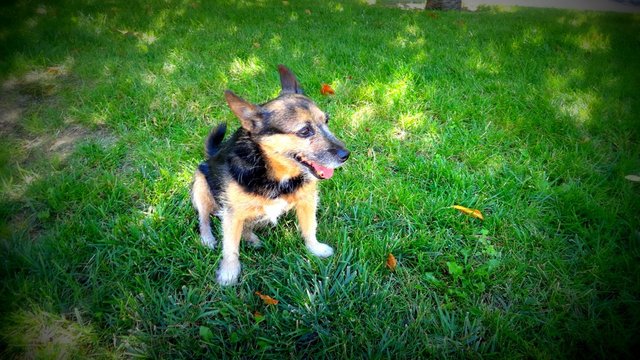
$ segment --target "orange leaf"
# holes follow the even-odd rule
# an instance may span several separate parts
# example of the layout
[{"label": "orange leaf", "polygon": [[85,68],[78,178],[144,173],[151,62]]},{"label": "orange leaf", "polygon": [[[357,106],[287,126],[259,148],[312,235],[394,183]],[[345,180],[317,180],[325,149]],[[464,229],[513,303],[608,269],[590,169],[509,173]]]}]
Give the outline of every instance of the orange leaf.
[{"label": "orange leaf", "polygon": [[386,261],[386,265],[391,271],[395,271],[395,270],[397,266],[397,261],[393,254],[391,253],[389,253]]},{"label": "orange leaf", "polygon": [[263,317],[263,314],[257,311],[254,311],[254,314],[253,314],[255,318]]},{"label": "orange leaf", "polygon": [[323,83],[320,91],[322,95],[334,95],[335,93],[335,92],[331,87],[330,85]]},{"label": "orange leaf", "polygon": [[263,301],[266,305],[276,305],[280,302],[279,301],[267,295],[263,295],[263,294],[257,291],[254,293],[259,296]]},{"label": "orange leaf", "polygon": [[451,207],[469,216],[482,220],[484,220],[484,218],[482,214],[479,210],[475,209],[472,209],[457,205]]}]

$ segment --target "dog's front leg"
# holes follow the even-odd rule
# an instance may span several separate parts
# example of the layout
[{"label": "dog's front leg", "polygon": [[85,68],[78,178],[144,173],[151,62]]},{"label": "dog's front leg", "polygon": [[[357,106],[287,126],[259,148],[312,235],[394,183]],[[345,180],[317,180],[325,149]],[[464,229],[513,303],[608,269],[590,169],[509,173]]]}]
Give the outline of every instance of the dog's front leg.
[{"label": "dog's front leg", "polygon": [[223,239],[222,250],[223,257],[221,261],[219,269],[217,273],[217,280],[220,285],[233,285],[237,283],[241,269],[239,258],[239,248],[243,225],[245,219],[236,215],[232,210],[225,210],[222,216]]},{"label": "dog's front leg", "polygon": [[297,204],[296,210],[299,226],[307,248],[311,253],[319,257],[327,257],[333,255],[333,251],[332,247],[326,244],[319,242],[316,237],[317,223],[316,217],[317,203],[317,197],[313,196]]}]

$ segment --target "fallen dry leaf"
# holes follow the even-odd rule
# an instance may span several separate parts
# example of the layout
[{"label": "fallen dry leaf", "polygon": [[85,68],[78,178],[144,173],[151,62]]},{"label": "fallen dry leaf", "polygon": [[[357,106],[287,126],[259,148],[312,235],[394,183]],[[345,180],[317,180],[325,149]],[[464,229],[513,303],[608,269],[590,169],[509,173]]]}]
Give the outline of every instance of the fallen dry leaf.
[{"label": "fallen dry leaf", "polygon": [[457,205],[451,207],[469,216],[482,220],[484,220],[484,218],[482,214],[479,210],[475,209],[472,209]]},{"label": "fallen dry leaf", "polygon": [[256,291],[255,294],[259,296],[263,301],[266,305],[276,305],[280,302],[279,301],[267,295],[264,295],[258,291]]},{"label": "fallen dry leaf", "polygon": [[312,12],[310,11],[312,10],[306,9],[305,8],[305,12],[307,15],[311,15]]},{"label": "fallen dry leaf", "polygon": [[626,179],[633,182],[640,182],[640,176],[638,175],[632,175],[634,174],[625,176],[625,180]]},{"label": "fallen dry leaf", "polygon": [[389,253],[386,261],[386,265],[391,271],[395,271],[395,270],[397,266],[397,261],[393,254],[391,253]]},{"label": "fallen dry leaf", "polygon": [[330,85],[326,84],[322,84],[321,89],[320,91],[322,95],[334,95],[335,93],[335,92],[331,87]]},{"label": "fallen dry leaf", "polygon": [[254,311],[253,315],[254,317],[255,322],[258,324],[261,322],[265,320],[265,316],[261,313],[258,311]]}]

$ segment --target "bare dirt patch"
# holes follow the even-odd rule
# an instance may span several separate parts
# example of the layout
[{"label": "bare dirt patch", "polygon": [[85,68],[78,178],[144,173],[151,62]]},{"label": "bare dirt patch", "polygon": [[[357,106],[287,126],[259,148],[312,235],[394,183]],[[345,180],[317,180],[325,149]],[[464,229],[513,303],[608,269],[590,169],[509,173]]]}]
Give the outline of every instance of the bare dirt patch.
[{"label": "bare dirt patch", "polygon": [[[30,239],[37,239],[42,228],[39,223],[50,216],[47,210],[32,206],[27,196],[29,189],[35,184],[45,180],[53,168],[48,164],[55,163],[55,168],[64,167],[80,143],[92,139],[104,146],[111,146],[117,139],[105,129],[92,129],[65,115],[68,105],[59,94],[63,89],[73,85],[76,80],[70,73],[66,64],[31,72],[19,77],[13,77],[6,80],[0,86],[0,194],[7,212],[0,217],[0,238],[9,238],[11,233],[26,233]],[[64,121],[54,121],[48,117],[51,113],[64,115]],[[49,122],[49,124],[39,124],[38,121]]]},{"label": "bare dirt patch", "polygon": [[49,132],[41,133],[30,132],[25,125],[25,119],[32,112],[44,107],[59,108],[63,111],[61,101],[57,95],[62,87],[74,81],[73,77],[68,70],[70,64],[63,64],[59,66],[49,67],[43,70],[30,72],[20,77],[12,77],[3,82],[0,88],[0,137],[14,147],[10,151],[16,156],[10,156],[8,161],[15,164],[23,165],[31,159],[33,154],[64,160],[71,154],[79,142],[89,137],[113,139],[105,130],[93,131],[82,125],[71,120],[66,120],[59,128]]}]

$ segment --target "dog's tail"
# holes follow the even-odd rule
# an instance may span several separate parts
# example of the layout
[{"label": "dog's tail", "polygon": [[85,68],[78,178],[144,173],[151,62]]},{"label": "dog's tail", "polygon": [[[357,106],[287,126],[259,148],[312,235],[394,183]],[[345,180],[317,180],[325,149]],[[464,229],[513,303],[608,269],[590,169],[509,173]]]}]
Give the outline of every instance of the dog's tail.
[{"label": "dog's tail", "polygon": [[225,135],[226,129],[226,123],[221,123],[211,131],[205,143],[205,151],[208,157],[212,157],[216,155],[220,150],[220,146],[222,143]]}]

